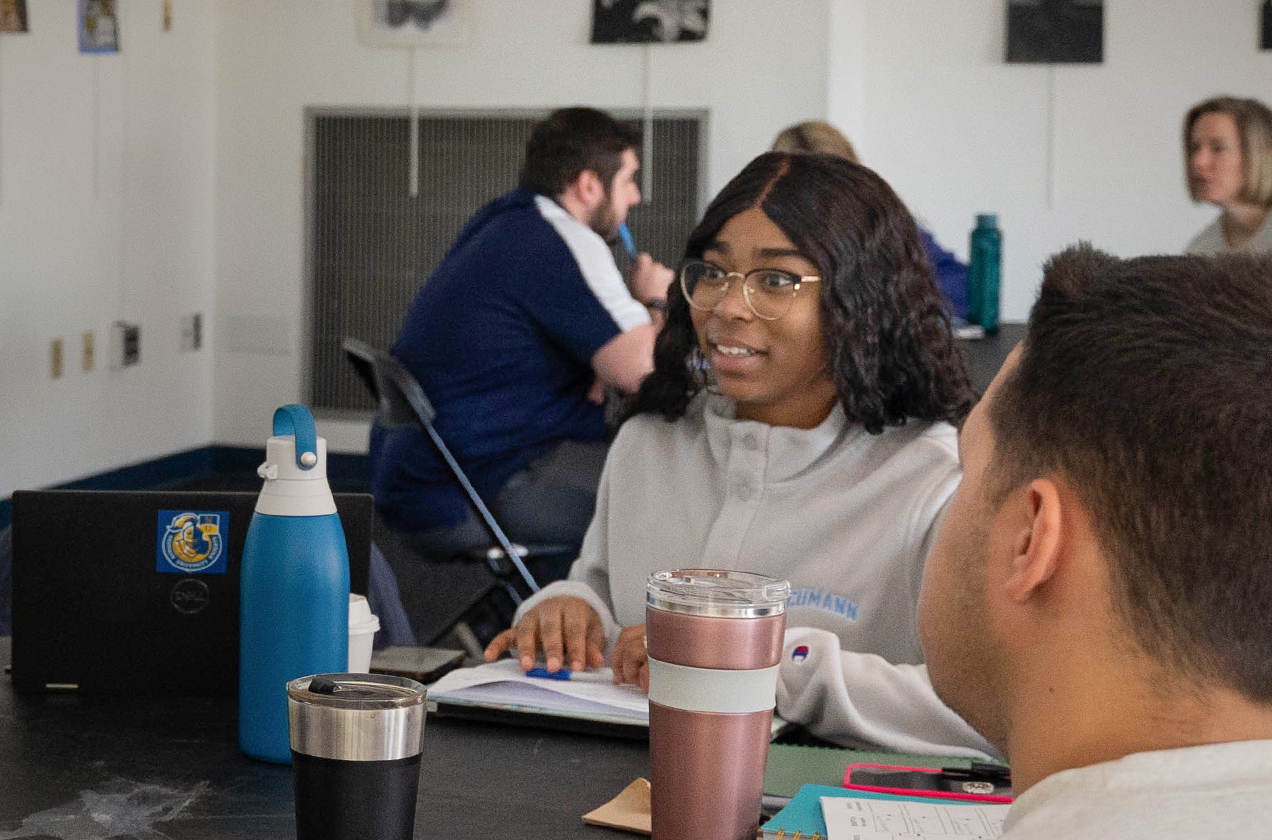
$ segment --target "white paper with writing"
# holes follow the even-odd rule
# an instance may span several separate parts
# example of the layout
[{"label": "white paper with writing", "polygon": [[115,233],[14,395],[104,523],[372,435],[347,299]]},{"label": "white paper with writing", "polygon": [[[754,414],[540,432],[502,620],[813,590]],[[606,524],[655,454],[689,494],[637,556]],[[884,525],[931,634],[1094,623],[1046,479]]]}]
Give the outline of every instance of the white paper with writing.
[{"label": "white paper with writing", "polygon": [[988,840],[1001,837],[1003,820],[1010,806],[1006,804],[964,804],[934,800],[926,802],[839,797],[821,797],[821,804],[829,840],[900,840],[938,838],[948,838],[960,840]]}]

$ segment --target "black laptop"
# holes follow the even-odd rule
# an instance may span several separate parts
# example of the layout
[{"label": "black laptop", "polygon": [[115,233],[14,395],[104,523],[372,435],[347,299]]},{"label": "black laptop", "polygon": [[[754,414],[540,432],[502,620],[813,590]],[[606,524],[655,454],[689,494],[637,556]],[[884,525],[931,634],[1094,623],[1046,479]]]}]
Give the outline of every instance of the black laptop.
[{"label": "black laptop", "polygon": [[[99,694],[134,693],[198,696],[237,696],[240,559],[258,494],[251,492],[203,492],[44,490],[13,493],[12,640],[12,678],[16,691],[62,691]],[[370,494],[334,494],[348,548],[352,592],[367,592],[373,508]]]}]

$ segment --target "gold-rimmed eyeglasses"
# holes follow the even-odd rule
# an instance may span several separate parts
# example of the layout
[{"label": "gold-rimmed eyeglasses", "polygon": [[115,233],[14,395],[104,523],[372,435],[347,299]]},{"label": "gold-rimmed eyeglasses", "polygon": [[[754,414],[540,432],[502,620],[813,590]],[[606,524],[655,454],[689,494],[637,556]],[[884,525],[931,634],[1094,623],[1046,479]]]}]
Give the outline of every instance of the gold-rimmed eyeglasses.
[{"label": "gold-rimmed eyeglasses", "polygon": [[707,311],[715,309],[726,297],[732,278],[741,278],[744,300],[756,316],[765,320],[775,320],[786,314],[802,284],[820,281],[821,277],[800,275],[794,272],[770,268],[755,269],[745,274],[726,270],[706,260],[690,259],[681,264],[678,272],[681,288],[687,301],[692,308]]}]

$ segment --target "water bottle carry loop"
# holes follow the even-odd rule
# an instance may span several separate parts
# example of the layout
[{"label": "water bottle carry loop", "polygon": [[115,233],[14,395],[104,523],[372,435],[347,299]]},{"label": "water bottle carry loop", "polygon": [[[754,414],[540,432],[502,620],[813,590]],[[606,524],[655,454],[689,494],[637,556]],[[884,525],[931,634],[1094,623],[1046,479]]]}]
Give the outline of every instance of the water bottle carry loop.
[{"label": "water bottle carry loop", "polygon": [[276,409],[273,419],[273,432],[274,436],[295,435],[295,455],[297,466],[303,470],[312,469],[318,462],[316,448],[317,435],[314,421],[307,407],[301,404],[289,404]]}]

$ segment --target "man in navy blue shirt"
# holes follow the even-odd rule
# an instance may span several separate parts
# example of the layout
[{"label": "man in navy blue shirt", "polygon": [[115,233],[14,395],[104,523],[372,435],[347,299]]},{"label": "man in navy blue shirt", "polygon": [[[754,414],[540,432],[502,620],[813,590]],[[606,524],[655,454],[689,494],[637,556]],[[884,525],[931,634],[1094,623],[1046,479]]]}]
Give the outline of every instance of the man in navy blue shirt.
[{"label": "man in navy blue shirt", "polygon": [[[652,348],[673,272],[641,253],[628,288],[606,243],[614,241],[630,207],[639,203],[637,134],[602,112],[585,107],[557,110],[532,130],[519,187],[482,208],[468,223],[413,302],[391,352],[416,376],[437,411],[437,429],[513,541],[579,544],[590,520],[609,437],[602,404],[605,386],[632,393],[652,367]],[[387,430],[375,425],[371,435],[372,487],[380,517],[412,546],[427,554],[446,555],[489,542],[448,468],[417,429]]]}]

